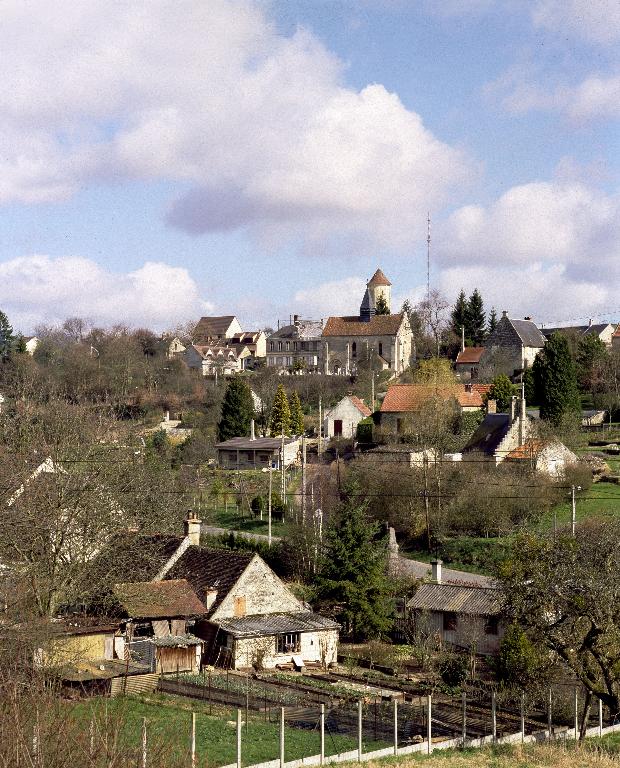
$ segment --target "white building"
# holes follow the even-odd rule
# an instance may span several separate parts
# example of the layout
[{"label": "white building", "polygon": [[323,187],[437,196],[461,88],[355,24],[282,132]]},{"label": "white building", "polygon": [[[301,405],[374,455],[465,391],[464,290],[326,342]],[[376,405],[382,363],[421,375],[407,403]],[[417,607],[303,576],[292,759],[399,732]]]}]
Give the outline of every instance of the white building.
[{"label": "white building", "polygon": [[348,438],[355,437],[357,426],[361,420],[371,415],[371,411],[362,400],[352,395],[347,395],[336,405],[325,413],[323,425],[323,436],[327,438],[339,437]]}]

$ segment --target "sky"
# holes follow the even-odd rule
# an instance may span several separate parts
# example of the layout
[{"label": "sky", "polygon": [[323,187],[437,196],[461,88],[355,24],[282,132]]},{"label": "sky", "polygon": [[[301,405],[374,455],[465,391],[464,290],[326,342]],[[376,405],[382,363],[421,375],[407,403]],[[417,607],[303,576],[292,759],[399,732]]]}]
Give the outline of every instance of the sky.
[{"label": "sky", "polygon": [[3,0],[0,50],[0,307],[24,334],[76,315],[95,324],[145,326],[162,331],[205,314],[236,314],[246,329],[286,322],[292,313],[313,319],[357,312],[366,282],[379,265],[393,283],[393,312],[406,297],[417,302],[425,293],[427,216],[431,218],[431,282],[452,304],[460,290],[480,289],[486,307],[549,325],[620,319],[620,2],[616,0],[169,0],[82,0],[60,5],[44,0]]}]

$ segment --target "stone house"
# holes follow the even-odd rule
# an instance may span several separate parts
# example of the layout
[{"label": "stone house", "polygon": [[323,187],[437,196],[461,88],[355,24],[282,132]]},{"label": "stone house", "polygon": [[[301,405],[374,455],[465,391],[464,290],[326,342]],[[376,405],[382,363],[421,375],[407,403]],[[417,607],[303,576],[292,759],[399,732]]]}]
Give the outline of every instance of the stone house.
[{"label": "stone house", "polygon": [[302,370],[313,372],[318,370],[323,326],[322,321],[306,320],[300,319],[298,315],[294,315],[292,324],[280,328],[267,338],[266,350],[267,366],[282,369]]},{"label": "stone house", "polygon": [[127,534],[116,539],[98,559],[108,579],[116,573],[122,574],[126,584],[135,573],[142,582],[146,573],[153,583],[183,580],[190,585],[197,599],[204,605],[205,611],[193,624],[192,635],[200,639],[204,649],[203,662],[234,669],[252,666],[270,667],[294,661],[299,667],[311,662],[326,665],[336,662],[339,628],[336,622],[313,612],[305,603],[301,602],[259,556],[253,553],[200,546],[201,521],[191,512],[185,522],[185,536]]},{"label": "stone house", "polygon": [[618,326],[617,330],[613,333],[611,341],[611,345],[612,351],[620,351],[620,326]]},{"label": "stone house", "polygon": [[323,436],[327,438],[339,437],[350,438],[355,437],[357,426],[361,420],[370,416],[371,411],[362,400],[352,395],[347,395],[336,405],[325,413],[323,425]]},{"label": "stone house", "polygon": [[590,320],[589,325],[541,328],[542,334],[548,339],[553,333],[557,332],[573,336],[578,339],[584,336],[594,335],[609,349],[612,345],[612,339],[616,329],[616,325],[609,323],[593,324]]},{"label": "stone house", "polygon": [[203,344],[224,343],[228,340],[243,333],[243,330],[238,320],[235,316],[219,316],[215,317],[202,317],[195,326],[192,339],[194,343]]},{"label": "stone house", "polygon": [[462,456],[462,461],[489,461],[498,464],[504,461],[509,454],[521,446],[525,445],[527,440],[534,436],[535,428],[534,421],[526,412],[525,400],[522,396],[519,402],[515,396],[511,402],[510,411],[506,413],[495,413],[495,401],[488,401],[487,406],[488,410],[482,422],[463,449]]},{"label": "stone house", "polygon": [[220,375],[231,375],[240,371],[242,367],[242,363],[234,348],[221,345],[213,345],[191,344],[182,354],[182,358],[189,367],[200,371],[203,376],[215,375],[216,373]]},{"label": "stone house", "polygon": [[494,358],[501,361],[501,370],[497,370],[513,378],[520,376],[525,369],[531,367],[537,354],[544,346],[546,341],[545,337],[530,318],[520,320],[508,318],[506,310],[504,311],[495,329],[487,338],[484,343],[485,352],[480,359],[480,364],[486,364]]},{"label": "stone house", "polygon": [[453,407],[456,412],[473,412],[480,411],[484,406],[484,398],[490,388],[486,385],[466,384],[454,383],[440,386],[423,384],[394,384],[390,385],[380,408],[380,426],[384,432],[394,434],[406,434],[412,414],[418,412],[424,407],[429,405]]},{"label": "stone house", "polygon": [[283,461],[285,468],[299,460],[300,442],[297,437],[284,437],[284,448],[282,448],[282,437],[262,437],[254,438],[236,437],[216,444],[217,464],[221,469],[232,469],[236,470],[269,468],[270,464],[275,468],[281,468]]},{"label": "stone house", "polygon": [[322,334],[323,342],[321,357],[321,368],[325,374],[336,374],[349,375],[355,373],[359,365],[378,364],[381,370],[389,370],[397,375],[401,373],[410,365],[412,350],[412,333],[406,313],[390,314],[376,314],[377,303],[382,300],[391,312],[391,284],[381,270],[379,268],[369,281],[357,316],[329,317]]},{"label": "stone house", "polygon": [[568,448],[558,440],[543,440],[539,438],[532,437],[525,440],[523,444],[518,446],[507,454],[505,460],[522,464],[526,464],[538,473],[543,474],[555,479],[563,477],[568,468],[578,463],[578,457]]},{"label": "stone house", "polygon": [[177,337],[170,339],[166,339],[166,355],[168,359],[173,359],[182,355],[186,350],[186,345]]},{"label": "stone house", "polygon": [[477,379],[481,359],[484,352],[484,347],[466,347],[459,351],[455,363],[455,372],[459,379],[464,382],[473,381]]},{"label": "stone house", "polygon": [[233,349],[241,363],[243,369],[252,369],[256,364],[257,360],[263,360],[266,356],[266,334],[262,331],[247,331],[234,335],[227,341],[227,345]]},{"label": "stone house", "polygon": [[501,592],[496,588],[486,586],[442,583],[441,560],[432,561],[433,581],[421,585],[406,605],[408,617],[414,624],[418,632],[430,637],[435,637],[440,641],[440,645],[484,655],[496,654],[507,625],[501,615]]}]

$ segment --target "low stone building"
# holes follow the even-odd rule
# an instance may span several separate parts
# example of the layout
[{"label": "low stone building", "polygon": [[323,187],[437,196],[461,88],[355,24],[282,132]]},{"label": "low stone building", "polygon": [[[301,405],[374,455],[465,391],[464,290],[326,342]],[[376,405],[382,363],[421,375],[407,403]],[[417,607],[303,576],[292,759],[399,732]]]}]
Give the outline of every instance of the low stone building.
[{"label": "low stone building", "polygon": [[455,363],[455,372],[462,382],[476,381],[481,359],[485,349],[484,347],[466,347],[458,353]]},{"label": "low stone building", "polygon": [[339,437],[348,438],[355,437],[357,426],[361,420],[371,415],[371,409],[360,399],[352,395],[347,395],[336,405],[325,413],[323,425],[323,436],[327,438]]},{"label": "low stone building", "polygon": [[[323,342],[321,361],[321,368],[325,374],[347,375],[354,374],[360,366],[378,367],[382,370],[389,370],[397,375],[401,373],[410,365],[412,350],[412,332],[406,313],[391,314],[391,283],[379,268],[378,269],[368,282],[358,316],[329,317],[322,334]],[[387,310],[388,314],[377,314],[377,307]]]},{"label": "low stone building", "polygon": [[484,343],[485,352],[481,357],[479,365],[490,365],[492,361],[496,360],[495,373],[504,373],[513,378],[521,375],[525,369],[531,367],[539,351],[543,349],[546,341],[545,337],[529,317],[522,320],[509,318],[505,310],[495,329],[487,338]]},{"label": "low stone building", "polygon": [[501,613],[501,592],[498,588],[475,585],[447,584],[442,582],[442,564],[440,560],[432,561],[433,581],[421,585],[406,605],[407,614],[418,632],[429,637],[437,637],[442,645],[479,654],[490,655],[497,653],[506,625]]},{"label": "low stone building", "polygon": [[232,469],[236,470],[251,469],[262,469],[271,465],[276,468],[281,468],[282,462],[286,468],[299,459],[300,442],[297,437],[284,437],[284,445],[281,437],[264,437],[252,438],[236,437],[216,444],[217,464],[222,469]]},{"label": "low stone building", "polygon": [[510,411],[506,413],[495,413],[495,401],[489,401],[487,414],[462,451],[462,461],[487,461],[499,464],[505,460],[509,454],[525,444],[528,439],[535,436],[535,425],[533,420],[526,412],[526,405],[524,397],[519,400],[514,396],[511,402]]},{"label": "low stone building", "polygon": [[518,446],[506,455],[506,461],[515,462],[525,464],[538,473],[543,474],[555,479],[563,477],[568,469],[578,463],[578,457],[568,448],[558,440],[546,440],[533,437],[526,440],[523,444]]}]

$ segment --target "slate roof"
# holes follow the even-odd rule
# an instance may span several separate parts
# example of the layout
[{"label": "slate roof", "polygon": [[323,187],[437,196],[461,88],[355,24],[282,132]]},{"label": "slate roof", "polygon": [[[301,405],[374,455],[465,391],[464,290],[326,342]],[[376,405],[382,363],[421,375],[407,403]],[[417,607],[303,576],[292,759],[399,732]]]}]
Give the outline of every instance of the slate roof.
[{"label": "slate roof", "polygon": [[371,279],[368,282],[367,286],[391,286],[392,284],[385,275],[380,268],[378,268]]},{"label": "slate roof", "polygon": [[471,392],[467,391],[465,385],[461,384],[438,386],[422,384],[394,384],[389,387],[381,406],[380,411],[384,413],[414,412],[426,402],[432,399],[438,399],[446,401],[453,397],[462,407],[483,407],[483,402],[481,393],[472,387]]},{"label": "slate roof", "polygon": [[509,321],[520,338],[525,347],[542,348],[546,342],[545,337],[538,328],[533,321],[527,320],[523,320],[509,319]]},{"label": "slate roof", "polygon": [[339,624],[333,620],[315,613],[302,611],[298,612],[263,615],[255,615],[236,618],[223,619],[217,623],[222,630],[238,638],[265,636],[294,632],[308,632],[320,630],[339,629]]},{"label": "slate roof", "polygon": [[114,594],[124,612],[130,617],[138,619],[179,618],[184,618],[206,614],[207,610],[186,579],[173,579],[156,582],[135,582],[116,584],[113,589]]},{"label": "slate roof", "polygon": [[359,316],[333,317],[329,317],[323,330],[323,337],[344,336],[385,336],[396,335],[400,327],[404,317],[403,313],[398,313],[389,315],[375,315],[368,321],[360,320]]},{"label": "slate roof", "polygon": [[302,340],[317,339],[321,337],[323,329],[322,321],[306,320],[298,320],[296,324],[283,326],[274,332],[269,336],[269,340],[286,339],[297,339]]},{"label": "slate roof", "polygon": [[488,616],[497,615],[501,609],[501,592],[493,588],[431,583],[421,585],[407,604],[409,610],[447,612],[463,614]]},{"label": "slate roof", "polygon": [[194,330],[194,335],[197,337],[211,337],[224,335],[232,323],[237,318],[234,316],[219,316],[217,317],[202,317],[197,324]]},{"label": "slate roof", "polygon": [[467,444],[463,449],[463,453],[474,451],[481,451],[488,455],[493,455],[503,439],[509,431],[511,424],[509,415],[504,413],[488,413],[482,422],[471,437]]},{"label": "slate roof", "polygon": [[546,328],[541,328],[541,331],[546,338],[549,338],[553,333],[558,332],[562,333],[571,332],[578,334],[585,335],[594,334],[599,335],[609,327],[610,323],[602,323],[598,324],[575,326],[556,327]]},{"label": "slate roof", "polygon": [[456,360],[456,365],[463,364],[478,364],[482,355],[485,351],[485,347],[467,347],[458,353]]}]

